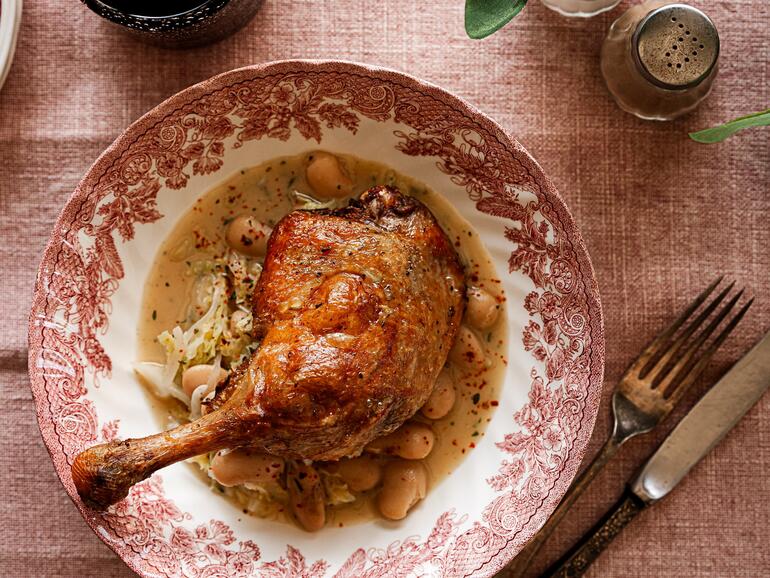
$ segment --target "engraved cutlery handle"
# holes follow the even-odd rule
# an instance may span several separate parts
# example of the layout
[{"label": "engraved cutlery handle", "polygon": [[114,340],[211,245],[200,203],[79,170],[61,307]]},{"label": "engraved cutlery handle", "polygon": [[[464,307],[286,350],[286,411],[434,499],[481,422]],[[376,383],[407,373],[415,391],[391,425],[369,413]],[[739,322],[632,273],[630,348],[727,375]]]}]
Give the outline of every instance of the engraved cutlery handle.
[{"label": "engraved cutlery handle", "polygon": [[610,509],[600,522],[585,535],[573,548],[569,553],[543,574],[542,578],[574,578],[583,575],[589,567],[612,541],[631,520],[646,507],[645,503],[634,494],[627,490],[614,507]]},{"label": "engraved cutlery handle", "polygon": [[535,556],[578,499],[590,485],[593,480],[618,451],[621,445],[625,440],[611,436],[589,466],[576,478],[554,512],[539,531],[504,571],[499,574],[497,578],[521,578],[525,575]]}]

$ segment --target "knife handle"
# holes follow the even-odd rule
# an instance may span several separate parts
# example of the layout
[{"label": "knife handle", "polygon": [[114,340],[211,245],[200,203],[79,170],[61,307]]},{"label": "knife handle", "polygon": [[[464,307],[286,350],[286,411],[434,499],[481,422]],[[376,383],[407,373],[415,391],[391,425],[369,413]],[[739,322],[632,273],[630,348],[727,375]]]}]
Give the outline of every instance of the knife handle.
[{"label": "knife handle", "polygon": [[573,578],[582,576],[603,551],[631,520],[646,507],[645,503],[630,491],[626,490],[620,499],[590,531],[582,537],[578,543],[560,560],[545,572],[541,578]]}]

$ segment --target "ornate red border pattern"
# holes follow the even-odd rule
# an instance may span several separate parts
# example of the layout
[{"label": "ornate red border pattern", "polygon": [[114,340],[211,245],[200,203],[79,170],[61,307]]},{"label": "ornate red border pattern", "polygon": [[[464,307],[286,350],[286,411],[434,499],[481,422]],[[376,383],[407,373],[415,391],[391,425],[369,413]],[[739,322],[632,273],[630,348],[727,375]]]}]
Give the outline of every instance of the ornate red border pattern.
[{"label": "ornate red border pattern", "polygon": [[[583,241],[563,201],[535,161],[491,120],[443,90],[399,73],[342,62],[289,61],[231,71],[179,93],[133,124],[94,164],[64,208],[45,253],[38,276],[29,329],[30,376],[41,431],[61,481],[91,527],[137,572],[144,576],[236,577],[255,575],[270,577],[359,577],[420,575],[489,576],[502,567],[524,544],[552,512],[576,472],[592,430],[601,394],[604,352],[603,329],[597,286]],[[406,538],[383,550],[356,550],[340,569],[332,569],[325,560],[307,562],[299,550],[290,546],[279,560],[263,561],[257,543],[239,542],[226,524],[213,520],[189,531],[181,522],[192,519],[165,497],[157,476],[134,488],[129,498],[103,516],[85,508],[74,491],[68,463],[81,449],[117,434],[116,422],[100,423],[83,381],[86,370],[96,380],[109,376],[112,362],[99,341],[109,322],[112,296],[125,272],[115,244],[131,241],[138,225],[162,218],[155,203],[160,188],[183,189],[191,175],[219,171],[227,146],[238,147],[252,139],[288,139],[293,132],[320,143],[323,129],[357,131],[361,118],[398,123],[398,149],[405,155],[435,157],[440,169],[467,192],[480,211],[506,219],[505,235],[512,245],[508,270],[526,275],[535,287],[523,304],[531,318],[522,335],[523,346],[533,357],[529,401],[513,417],[521,429],[496,443],[505,455],[497,474],[487,481],[497,495],[468,529],[452,510],[440,515],[430,536]],[[521,201],[518,191],[528,191],[535,200]]]}]

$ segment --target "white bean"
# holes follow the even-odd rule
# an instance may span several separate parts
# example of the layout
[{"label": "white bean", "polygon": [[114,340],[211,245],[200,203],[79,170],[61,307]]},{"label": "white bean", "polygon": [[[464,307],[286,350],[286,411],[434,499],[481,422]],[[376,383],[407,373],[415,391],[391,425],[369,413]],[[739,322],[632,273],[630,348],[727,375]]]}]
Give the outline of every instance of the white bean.
[{"label": "white bean", "polygon": [[255,217],[248,215],[240,215],[234,219],[227,227],[226,234],[226,241],[231,248],[240,253],[253,257],[265,256],[268,239],[271,233],[271,228],[257,220]]},{"label": "white bean", "polygon": [[378,508],[384,517],[393,520],[402,520],[408,512],[417,502],[425,497],[427,490],[427,472],[425,466],[420,462],[395,461],[388,464],[385,470],[383,478],[383,486],[377,498]]},{"label": "white bean", "polygon": [[252,323],[252,318],[251,314],[245,311],[238,309],[230,317],[229,327],[232,334],[239,335],[251,331]]},{"label": "white bean", "polygon": [[410,460],[417,460],[425,458],[432,451],[435,441],[435,436],[430,426],[417,422],[408,422],[390,434],[374,440],[365,448],[369,453],[393,455]]},{"label": "white bean", "polygon": [[430,419],[440,419],[447,415],[451,410],[455,403],[456,397],[456,392],[452,376],[447,369],[443,369],[438,376],[431,395],[421,409],[421,413],[426,417]]},{"label": "white bean", "polygon": [[306,176],[308,183],[318,197],[323,199],[342,198],[351,195],[353,183],[341,165],[339,159],[334,155],[324,152],[314,152],[310,158],[306,171]]},{"label": "white bean", "polygon": [[188,396],[192,396],[193,392],[202,385],[209,383],[213,372],[217,372],[213,383],[215,387],[227,377],[228,372],[220,367],[216,367],[208,364],[201,364],[187,368],[182,375],[182,388]]},{"label": "white bean", "polygon": [[484,367],[486,359],[484,349],[476,335],[466,326],[462,325],[459,329],[455,342],[449,353],[449,360],[453,363],[462,368],[469,369],[479,369]]},{"label": "white bean", "polygon": [[274,483],[278,481],[284,470],[284,459],[242,448],[226,452],[218,452],[211,461],[211,473],[216,480],[224,486],[234,486],[246,483]]},{"label": "white bean", "polygon": [[496,298],[486,290],[476,287],[469,287],[467,291],[468,302],[465,314],[465,318],[468,323],[475,328],[480,329],[486,329],[492,326],[498,318],[501,307]]},{"label": "white bean", "polygon": [[291,508],[297,520],[306,531],[315,531],[321,529],[325,523],[325,499],[323,487],[320,476],[316,469],[311,466],[295,462],[290,462],[287,474],[287,486]]},{"label": "white bean", "polygon": [[328,465],[329,472],[338,474],[352,491],[362,492],[372,489],[381,481],[382,475],[382,468],[380,463],[375,459],[365,455],[351,459],[345,459]]}]

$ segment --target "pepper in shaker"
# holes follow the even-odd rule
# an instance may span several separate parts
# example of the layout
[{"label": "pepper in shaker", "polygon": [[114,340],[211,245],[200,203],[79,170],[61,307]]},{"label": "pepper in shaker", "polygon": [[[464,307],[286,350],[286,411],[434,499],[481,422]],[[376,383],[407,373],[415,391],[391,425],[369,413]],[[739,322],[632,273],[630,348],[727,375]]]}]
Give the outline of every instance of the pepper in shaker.
[{"label": "pepper in shaker", "polygon": [[694,109],[709,93],[716,75],[719,52],[719,37],[714,23],[701,11],[686,4],[660,0],[648,0],[631,8],[613,23],[603,44],[601,56],[601,69],[609,90],[622,109],[641,118],[651,120],[671,120]]}]

